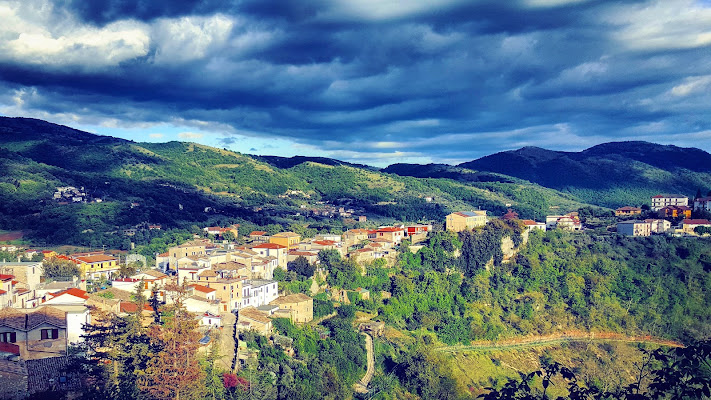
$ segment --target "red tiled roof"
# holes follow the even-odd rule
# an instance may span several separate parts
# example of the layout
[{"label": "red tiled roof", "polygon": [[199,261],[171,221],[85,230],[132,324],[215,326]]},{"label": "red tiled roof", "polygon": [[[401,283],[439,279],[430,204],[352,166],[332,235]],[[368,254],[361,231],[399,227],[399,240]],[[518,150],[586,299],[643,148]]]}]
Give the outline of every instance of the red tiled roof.
[{"label": "red tiled roof", "polygon": [[706,219],[684,219],[683,222],[684,225],[704,225],[711,224],[711,221],[710,221]]},{"label": "red tiled roof", "polygon": [[200,292],[207,293],[215,292],[217,290],[215,289],[199,285],[193,285],[194,289]]},{"label": "red tiled roof", "polygon": [[8,292],[7,291],[0,289],[0,294],[4,294]]},{"label": "red tiled roof", "polygon": [[[123,302],[123,300],[120,304],[120,311],[123,312],[129,313],[136,312],[138,308],[138,305],[134,303],[130,302]],[[146,311],[153,311],[153,309],[150,305],[146,304],[144,304],[143,310]]]},{"label": "red tiled roof", "polygon": [[108,261],[116,261],[116,258],[110,256],[104,255],[92,255],[90,256],[76,257],[77,260],[87,263],[105,262]]},{"label": "red tiled roof", "polygon": [[283,249],[288,247],[275,243],[264,243],[253,247],[253,248],[257,248],[276,249]]},{"label": "red tiled roof", "polygon": [[377,229],[377,232],[394,232],[401,231],[405,230],[403,228],[393,227],[383,227],[385,228],[381,228]]},{"label": "red tiled roof", "polygon": [[11,280],[14,278],[14,275],[2,274],[0,274],[0,281],[4,281]]},{"label": "red tiled roof", "polygon": [[249,236],[259,236],[263,235],[267,233],[266,231],[254,231],[250,233]]},{"label": "red tiled roof", "polygon": [[158,257],[169,257],[169,252],[165,252],[165,253],[158,254]]},{"label": "red tiled roof", "polygon": [[86,291],[76,288],[71,288],[64,291],[53,294],[53,297],[57,297],[63,295],[63,294],[67,294],[85,299],[89,298]]},{"label": "red tiled roof", "polygon": [[617,211],[636,211],[641,210],[641,208],[629,206],[623,206],[625,207],[621,207],[617,209],[615,210]]},{"label": "red tiled roof", "polygon": [[318,240],[312,242],[319,245],[328,246],[333,245],[337,243],[335,241],[327,240]]},{"label": "red tiled roof", "polygon": [[529,226],[538,225],[539,223],[535,221],[531,220],[522,220],[523,224]]}]

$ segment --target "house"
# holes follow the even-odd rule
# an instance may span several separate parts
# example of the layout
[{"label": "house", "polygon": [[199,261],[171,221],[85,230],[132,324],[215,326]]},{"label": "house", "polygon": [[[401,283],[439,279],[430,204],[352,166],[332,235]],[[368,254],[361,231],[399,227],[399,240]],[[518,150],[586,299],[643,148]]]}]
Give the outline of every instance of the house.
[{"label": "house", "polygon": [[311,250],[317,252],[324,250],[335,250],[343,255],[345,253],[343,250],[341,241],[323,240],[314,240],[309,244],[310,248],[304,250]]},{"label": "house", "polygon": [[13,275],[5,274],[0,274],[0,308],[11,307],[13,306],[13,301],[14,287],[16,283]]},{"label": "house", "polygon": [[135,279],[142,280],[144,283],[144,294],[149,295],[153,289],[159,289],[164,288],[168,281],[168,275],[156,270],[150,269],[138,273],[131,276],[130,278]]},{"label": "house", "polygon": [[688,197],[680,194],[660,194],[651,197],[651,211],[658,211],[662,208],[668,206],[688,206]]},{"label": "house", "polygon": [[81,336],[84,334],[84,325],[91,322],[90,310],[87,306],[87,301],[89,297],[86,291],[76,288],[72,288],[56,293],[46,295],[50,298],[41,303],[41,307],[50,306],[65,312],[67,335],[67,339],[69,343],[76,343],[82,340]]},{"label": "house", "polygon": [[426,224],[417,224],[405,226],[405,236],[409,237],[421,235],[426,235],[433,230],[431,224],[424,225]]},{"label": "house", "polygon": [[641,208],[628,206],[624,206],[619,208],[615,210],[615,215],[618,216],[631,216],[641,214],[642,210]]},{"label": "house", "polygon": [[250,240],[254,243],[265,243],[269,242],[269,236],[266,231],[254,231],[249,234],[249,236]]},{"label": "house", "polygon": [[201,284],[210,288],[216,289],[216,299],[227,304],[229,310],[237,310],[241,308],[243,287],[247,278],[241,277],[237,278],[223,279],[218,279],[214,281],[205,281],[207,282],[200,281]]},{"label": "house", "polygon": [[572,212],[565,215],[551,215],[546,217],[546,229],[550,229],[557,228],[561,229],[577,231],[582,229],[582,225],[579,219],[577,212]]},{"label": "house", "polygon": [[218,314],[214,314],[208,311],[202,314],[200,320],[200,325],[205,326],[217,328],[222,328],[222,317]]},{"label": "house", "polygon": [[224,237],[223,235],[229,232],[233,234],[235,238],[238,237],[238,229],[239,225],[233,225],[227,228],[217,227],[207,227],[203,229],[207,234],[222,238]]},{"label": "house", "polygon": [[693,209],[696,211],[702,211],[711,212],[711,197],[703,197],[701,198],[696,198],[694,201],[693,205]]},{"label": "house", "polygon": [[0,340],[2,351],[17,355],[24,360],[29,360],[67,355],[67,325],[65,312],[53,307],[42,307],[35,310],[22,310],[7,308],[0,310]]},{"label": "house", "polygon": [[200,241],[190,241],[174,247],[168,249],[168,256],[169,260],[166,266],[166,269],[170,268],[175,269],[177,264],[178,259],[190,256],[204,255],[206,252],[206,242]]},{"label": "house", "polygon": [[287,251],[296,248],[301,239],[301,236],[293,232],[282,232],[271,236],[269,239],[269,243],[274,243],[279,244],[286,247]]},{"label": "house", "polygon": [[13,275],[15,280],[16,280],[29,290],[34,290],[39,286],[42,274],[43,273],[42,262],[0,262],[0,274],[6,274]]},{"label": "house", "polygon": [[680,217],[687,218],[691,218],[691,208],[687,206],[682,206],[670,205],[661,208],[657,211],[659,218],[676,218]]},{"label": "house", "polygon": [[470,230],[476,227],[484,226],[487,222],[486,210],[475,210],[473,211],[465,211],[452,213],[446,216],[446,222],[445,220],[446,229],[451,231],[458,232],[466,230]]},{"label": "house", "polygon": [[651,233],[663,233],[671,228],[671,224],[668,220],[660,219],[644,219],[645,222],[650,224],[650,229]]},{"label": "house", "polygon": [[287,256],[287,261],[290,262],[301,256],[305,258],[311,264],[315,264],[319,262],[318,253],[314,251],[307,251],[291,250]]},{"label": "house", "polygon": [[192,289],[195,296],[202,298],[206,300],[216,300],[216,296],[217,290],[209,287],[196,284],[190,286]]},{"label": "house", "polygon": [[272,330],[272,320],[254,307],[245,307],[247,308],[240,309],[238,313],[238,318],[236,327],[238,331],[247,331],[251,330],[266,336],[270,335]]},{"label": "house", "polygon": [[285,270],[287,265],[288,259],[287,254],[288,250],[287,246],[281,244],[275,243],[262,243],[252,247],[252,250],[256,252],[263,257],[275,257],[277,260],[277,265]]},{"label": "house", "polygon": [[214,264],[209,271],[204,271],[198,274],[198,282],[207,281],[213,281],[219,279],[225,279],[236,278],[241,276],[244,277],[251,278],[251,266],[235,261],[231,261],[229,262]]},{"label": "house", "polygon": [[521,222],[524,226],[526,230],[530,232],[531,231],[535,229],[546,231],[546,224],[542,222],[538,222],[531,220],[522,220]]},{"label": "house", "polygon": [[99,279],[102,277],[109,279],[119,271],[118,259],[114,257],[103,254],[91,254],[89,255],[75,255],[70,257],[79,267],[83,275],[87,279]]},{"label": "house", "polygon": [[633,236],[651,236],[651,224],[645,221],[633,220],[629,221],[622,221],[617,223],[617,232],[624,235]]},{"label": "house", "polygon": [[704,219],[684,219],[682,222],[682,231],[687,234],[695,235],[695,228],[700,227],[711,227],[711,221]]},{"label": "house", "polygon": [[303,323],[313,320],[313,299],[305,294],[299,293],[279,297],[271,301],[269,304],[278,306],[280,310],[288,310],[290,319],[295,323]]},{"label": "house", "polygon": [[253,279],[245,281],[242,287],[241,304],[240,308],[252,306],[253,307],[257,307],[268,304],[278,297],[278,282],[270,280]]},{"label": "house", "polygon": [[381,227],[376,230],[376,239],[386,239],[396,244],[400,244],[403,239],[405,235],[405,231],[403,227]]},{"label": "house", "polygon": [[[138,310],[138,304],[131,301],[119,301],[119,312],[116,314],[120,316],[125,316],[129,314],[136,314]],[[147,303],[143,305],[141,312],[142,324],[144,327],[150,325],[153,321],[154,309]]]},{"label": "house", "polygon": [[369,235],[368,230],[364,229],[351,229],[343,233],[343,240],[344,244],[348,247],[358,244],[368,239]]}]

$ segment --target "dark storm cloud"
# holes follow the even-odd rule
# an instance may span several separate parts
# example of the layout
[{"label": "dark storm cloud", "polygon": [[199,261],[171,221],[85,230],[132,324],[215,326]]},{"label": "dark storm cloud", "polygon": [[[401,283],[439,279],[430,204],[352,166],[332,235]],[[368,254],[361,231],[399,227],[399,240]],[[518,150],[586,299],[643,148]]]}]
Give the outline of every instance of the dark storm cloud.
[{"label": "dark storm cloud", "polygon": [[[613,2],[560,0],[403,2],[361,1],[119,1],[91,2],[64,0],[35,13],[45,0],[12,1],[5,28],[0,27],[0,80],[10,93],[0,97],[0,112],[62,118],[67,115],[85,123],[104,119],[129,126],[163,122],[212,127],[222,134],[248,134],[281,137],[350,158],[429,157],[435,160],[464,160],[495,151],[528,145],[575,149],[609,140],[637,138],[664,141],[697,137],[710,129],[711,113],[707,113],[711,80],[708,76],[711,12],[692,0]],[[229,146],[237,141],[224,136],[217,142]]]}]

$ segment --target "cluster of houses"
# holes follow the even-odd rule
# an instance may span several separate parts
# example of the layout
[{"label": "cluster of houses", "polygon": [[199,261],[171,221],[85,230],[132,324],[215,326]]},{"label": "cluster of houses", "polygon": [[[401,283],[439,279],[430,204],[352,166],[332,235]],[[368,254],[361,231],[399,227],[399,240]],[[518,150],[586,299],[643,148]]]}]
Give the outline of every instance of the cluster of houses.
[{"label": "cluster of houses", "polygon": [[[694,199],[691,207],[689,197],[679,194],[660,194],[651,197],[651,203],[650,210],[657,213],[658,218],[639,220],[629,220],[617,222],[617,231],[622,234],[632,236],[649,236],[653,234],[696,235],[695,228],[700,227],[711,227],[711,221],[704,219],[692,219],[692,211],[711,211],[711,197],[702,197]],[[622,217],[632,217],[642,214],[642,208],[626,206],[615,210],[615,215]],[[681,219],[678,225],[673,227],[671,222],[666,219],[677,219]]]}]

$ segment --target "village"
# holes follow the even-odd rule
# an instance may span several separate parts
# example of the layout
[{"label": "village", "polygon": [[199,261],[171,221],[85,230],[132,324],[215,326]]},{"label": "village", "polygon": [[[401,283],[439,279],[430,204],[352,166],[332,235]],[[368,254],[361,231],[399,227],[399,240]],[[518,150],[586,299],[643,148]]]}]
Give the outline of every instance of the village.
[{"label": "village", "polygon": [[[350,229],[341,234],[320,234],[308,239],[289,231],[270,235],[265,231],[252,231],[240,237],[239,226],[203,228],[204,233],[161,254],[155,254],[155,265],[146,265],[145,257],[135,255],[119,256],[103,251],[63,254],[50,250],[22,249],[12,245],[3,245],[0,250],[17,253],[17,260],[2,260],[0,266],[0,361],[22,378],[16,382],[30,393],[42,391],[63,381],[60,368],[46,368],[54,362],[61,366],[74,344],[81,342],[87,325],[95,322],[94,315],[100,312],[121,316],[137,312],[136,294],[140,293],[152,302],[141,303],[147,321],[160,320],[160,313],[153,306],[171,303],[176,295],[167,289],[172,285],[182,285],[186,290],[183,306],[194,316],[204,337],[200,344],[206,346],[219,337],[226,369],[239,369],[256,356],[253,351],[239,344],[239,332],[252,331],[283,344],[285,339],[274,332],[273,318],[286,318],[296,325],[314,322],[314,295],[324,296],[337,305],[355,298],[367,299],[371,294],[365,288],[348,291],[329,287],[325,282],[326,270],[320,267],[320,252],[331,251],[362,266],[382,258],[383,265],[392,265],[403,241],[407,240],[410,251],[416,251],[434,229],[432,224],[401,224],[370,229]],[[622,235],[645,236],[660,234],[696,236],[705,232],[698,227],[711,229],[711,222],[705,219],[691,219],[692,211],[708,212],[711,208],[711,197],[695,198],[690,208],[687,196],[665,194],[652,197],[650,208],[622,207],[615,211],[617,232]],[[518,221],[526,231],[555,229],[580,230],[585,228],[577,212],[547,216],[545,221],[522,220],[510,209],[501,219]],[[297,259],[314,267],[310,288],[304,293],[290,293],[283,291],[274,275],[283,274]],[[446,230],[459,232],[485,226],[491,218],[485,210],[458,211],[447,215],[443,225]],[[77,266],[80,274],[67,280],[51,279],[44,275],[45,265],[53,262],[70,263]],[[366,321],[360,325],[361,330],[378,333],[383,328],[380,322]],[[658,218],[634,219],[644,212],[657,214]],[[130,274],[121,269],[130,263],[139,267]],[[387,298],[390,293],[383,292],[378,295]],[[671,226],[674,219],[680,221],[677,226]]]}]

